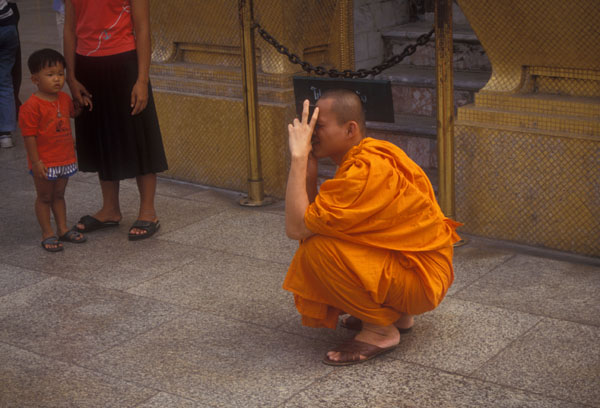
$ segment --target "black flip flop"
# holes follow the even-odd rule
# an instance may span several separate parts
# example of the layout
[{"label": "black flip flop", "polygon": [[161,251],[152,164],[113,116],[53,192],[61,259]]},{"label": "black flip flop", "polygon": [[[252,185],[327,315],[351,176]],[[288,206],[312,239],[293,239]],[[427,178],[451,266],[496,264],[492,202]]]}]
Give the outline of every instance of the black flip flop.
[{"label": "black flip flop", "polygon": [[82,234],[79,232],[73,229],[71,229],[57,239],[60,241],[74,243],[83,243],[87,241],[87,238]]},{"label": "black flip flop", "polygon": [[78,223],[84,225],[84,229],[78,228],[76,224],[73,228],[76,231],[82,233],[86,233],[109,227],[117,227],[120,223],[117,221],[101,221],[89,215],[84,215],[86,216],[81,217]]},{"label": "black flip flop", "polygon": [[[41,241],[41,245],[43,249],[49,252],[59,252],[63,250],[64,249],[62,245],[56,236],[51,236]],[[55,248],[49,247],[46,246],[48,245],[56,245],[56,247]]]},{"label": "black flip flop", "polygon": [[[132,241],[145,239],[151,237],[160,228],[160,224],[158,220],[156,222],[136,220],[133,224],[129,231],[128,238]],[[134,234],[131,232],[134,228],[146,231],[144,234]]]}]

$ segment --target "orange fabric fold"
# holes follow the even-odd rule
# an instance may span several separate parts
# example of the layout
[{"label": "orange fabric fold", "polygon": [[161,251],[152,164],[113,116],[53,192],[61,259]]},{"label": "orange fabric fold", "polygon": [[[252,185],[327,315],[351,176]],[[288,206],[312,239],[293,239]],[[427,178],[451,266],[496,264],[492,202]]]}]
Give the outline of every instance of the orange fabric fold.
[{"label": "orange fabric fold", "polygon": [[302,242],[290,266],[283,287],[294,293],[296,306],[302,317],[303,325],[335,328],[338,316],[342,311],[375,324],[391,324],[404,313],[419,314],[435,308],[443,298],[454,278],[452,263],[452,244],[460,239],[454,230],[461,224],[445,217],[435,199],[433,189],[425,173],[399,148],[388,142],[366,138],[346,154],[333,179],[324,181],[314,202],[307,209],[304,222],[315,235]]}]

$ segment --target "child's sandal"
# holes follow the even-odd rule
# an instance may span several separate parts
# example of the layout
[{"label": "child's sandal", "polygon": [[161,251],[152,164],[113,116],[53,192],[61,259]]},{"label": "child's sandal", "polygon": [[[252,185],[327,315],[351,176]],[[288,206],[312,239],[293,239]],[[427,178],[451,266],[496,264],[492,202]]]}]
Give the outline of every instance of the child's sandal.
[{"label": "child's sandal", "polygon": [[77,231],[73,229],[72,229],[67,232],[58,238],[59,241],[74,243],[82,243],[86,242],[87,238],[84,235]]},{"label": "child's sandal", "polygon": [[51,236],[41,241],[41,245],[43,249],[49,252],[58,252],[63,250],[63,245],[61,244],[56,236]]}]

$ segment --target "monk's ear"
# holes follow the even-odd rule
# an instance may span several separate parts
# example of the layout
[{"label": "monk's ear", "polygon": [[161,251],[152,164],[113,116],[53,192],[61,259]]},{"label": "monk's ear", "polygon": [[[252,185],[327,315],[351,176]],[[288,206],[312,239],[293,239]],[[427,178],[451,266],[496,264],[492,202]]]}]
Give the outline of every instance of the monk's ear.
[{"label": "monk's ear", "polygon": [[356,121],[349,121],[347,124],[347,134],[348,138],[353,138],[359,133],[359,129],[358,124]]}]

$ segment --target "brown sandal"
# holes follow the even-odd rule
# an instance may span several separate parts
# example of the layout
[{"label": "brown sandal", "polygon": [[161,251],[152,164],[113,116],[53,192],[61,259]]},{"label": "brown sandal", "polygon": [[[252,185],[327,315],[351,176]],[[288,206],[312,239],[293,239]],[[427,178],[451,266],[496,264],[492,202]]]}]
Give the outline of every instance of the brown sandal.
[{"label": "brown sandal", "polygon": [[[359,331],[363,330],[362,329],[362,321],[354,316],[350,316],[345,319],[342,319],[339,326],[348,330]],[[408,328],[397,328],[400,334],[404,334],[408,333],[412,330],[412,326]]]},{"label": "brown sandal", "polygon": [[[351,339],[346,341],[331,351],[341,352],[341,361],[336,361],[332,360],[326,355],[322,361],[325,364],[335,366],[344,366],[362,363],[375,357],[393,350],[398,347],[398,345],[390,346],[392,347],[383,348],[353,339]],[[362,356],[366,357],[363,359],[359,358]]]}]

